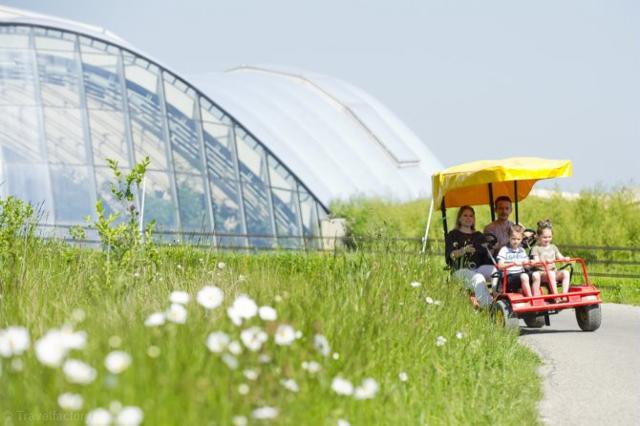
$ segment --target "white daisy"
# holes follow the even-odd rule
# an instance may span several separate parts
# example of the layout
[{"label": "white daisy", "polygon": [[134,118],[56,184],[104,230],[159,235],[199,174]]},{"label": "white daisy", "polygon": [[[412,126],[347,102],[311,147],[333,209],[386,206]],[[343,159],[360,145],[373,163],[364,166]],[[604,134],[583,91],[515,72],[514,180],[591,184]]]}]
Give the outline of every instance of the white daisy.
[{"label": "white daisy", "polygon": [[242,319],[236,309],[232,306],[227,308],[227,315],[234,325],[239,326],[242,324]]},{"label": "white daisy", "polygon": [[292,392],[296,393],[299,391],[299,387],[295,380],[293,379],[284,379],[280,381],[281,385],[286,389]]},{"label": "white daisy", "polygon": [[120,374],[130,366],[132,360],[130,355],[123,351],[113,351],[106,356],[105,361],[105,366],[110,373],[114,374]]},{"label": "white daisy", "polygon": [[142,410],[138,407],[134,406],[125,406],[120,410],[116,416],[115,421],[115,425],[120,426],[137,426],[141,424],[143,420],[144,415]]},{"label": "white daisy", "polygon": [[425,299],[426,303],[429,304],[433,304],[434,302],[434,300],[430,297],[427,296]]},{"label": "white daisy", "polygon": [[463,332],[459,331],[457,333],[456,331],[455,337],[458,339],[462,339],[464,336]]},{"label": "white daisy", "polygon": [[86,417],[86,426],[107,426],[111,425],[112,419],[112,414],[107,410],[103,408],[98,408],[89,412]]},{"label": "white daisy", "polygon": [[96,370],[87,364],[81,361],[73,359],[67,359],[62,368],[64,374],[68,381],[72,383],[79,384],[88,384],[94,381],[97,375]]},{"label": "white daisy", "polygon": [[438,336],[436,340],[436,346],[444,346],[446,344],[447,340],[446,338],[442,336]]},{"label": "white daisy", "polygon": [[351,382],[337,375],[332,382],[331,387],[333,391],[340,395],[344,395],[348,396],[353,394],[354,388]]},{"label": "white daisy", "polygon": [[347,420],[343,419],[338,419],[337,422],[337,426],[351,426],[349,422]]},{"label": "white daisy", "polygon": [[83,399],[81,395],[73,393],[64,393],[58,396],[58,404],[63,410],[72,411],[76,411],[81,409],[83,404]]},{"label": "white daisy", "polygon": [[321,368],[320,364],[314,361],[312,361],[306,362],[306,361],[302,363],[302,368],[306,371],[312,374],[319,372]]},{"label": "white daisy", "polygon": [[296,338],[296,333],[293,327],[289,325],[285,324],[280,324],[277,329],[275,333],[274,340],[277,345],[286,346],[291,345]]},{"label": "white daisy", "polygon": [[224,297],[222,290],[217,287],[213,286],[205,286],[198,292],[196,298],[198,303],[206,309],[214,309],[221,305],[223,301]]},{"label": "white daisy", "polygon": [[243,375],[249,380],[254,381],[258,378],[258,372],[255,370],[251,369],[247,369],[243,371]]},{"label": "white daisy", "polygon": [[165,314],[167,320],[177,324],[182,324],[186,323],[187,315],[187,310],[181,304],[173,303],[170,307]]},{"label": "white daisy", "polygon": [[30,339],[29,334],[26,328],[18,326],[10,326],[4,330],[0,330],[0,356],[5,357],[18,356],[25,352],[30,347]]},{"label": "white daisy", "polygon": [[256,419],[264,420],[276,418],[278,416],[279,412],[277,408],[265,406],[265,407],[258,408],[256,409],[252,412],[252,416]]},{"label": "white daisy", "polygon": [[268,339],[268,336],[260,327],[254,326],[249,328],[242,331],[240,337],[244,345],[251,351],[255,352],[260,350],[262,346]]},{"label": "white daisy", "polygon": [[245,383],[243,383],[238,386],[238,393],[241,395],[246,395],[249,393],[250,389],[249,385]]},{"label": "white daisy", "polygon": [[361,385],[355,388],[354,393],[354,398],[359,400],[368,399],[372,399],[378,391],[379,387],[376,381],[372,378],[368,378],[363,381]]},{"label": "white daisy", "polygon": [[314,337],[314,345],[316,349],[320,352],[320,354],[326,357],[330,354],[331,350],[329,343],[326,337],[322,335],[318,334],[317,333]]},{"label": "white daisy", "polygon": [[244,416],[234,416],[232,419],[232,425],[235,426],[247,426],[248,422],[247,418]]},{"label": "white daisy", "polygon": [[216,353],[220,353],[224,351],[228,345],[230,340],[229,336],[223,332],[219,331],[208,334],[210,335],[207,338],[206,345],[211,352]]},{"label": "white daisy", "polygon": [[229,343],[227,348],[231,354],[236,355],[238,355],[242,353],[242,347],[240,343],[236,340],[234,340]]},{"label": "white daisy", "polygon": [[237,360],[233,355],[226,353],[222,355],[222,360],[227,366],[229,368],[233,370],[237,369],[238,365],[238,361]]},{"label": "white daisy", "polygon": [[275,309],[269,306],[261,306],[258,311],[260,319],[264,320],[265,321],[273,321],[277,320],[277,313]]},{"label": "white daisy", "polygon": [[187,304],[190,300],[190,296],[187,292],[183,291],[174,291],[170,294],[169,299],[171,303],[180,304]]},{"label": "white daisy", "polygon": [[410,284],[411,287],[416,288],[421,287],[422,284],[421,283],[416,281],[412,281]]},{"label": "white daisy", "polygon": [[43,364],[47,366],[56,368],[59,367],[67,354],[68,350],[65,345],[64,340],[59,330],[53,329],[48,331],[45,335],[36,341],[34,346],[37,359]]},{"label": "white daisy", "polygon": [[405,371],[399,373],[399,380],[402,382],[407,382],[408,380],[408,375]]},{"label": "white daisy", "polygon": [[162,325],[165,323],[165,313],[161,312],[155,312],[150,315],[147,318],[144,323],[145,326],[150,327],[154,327]]},{"label": "white daisy", "polygon": [[235,300],[232,307],[236,312],[239,317],[243,319],[248,319],[252,318],[257,315],[258,311],[258,307],[253,299],[241,293]]}]

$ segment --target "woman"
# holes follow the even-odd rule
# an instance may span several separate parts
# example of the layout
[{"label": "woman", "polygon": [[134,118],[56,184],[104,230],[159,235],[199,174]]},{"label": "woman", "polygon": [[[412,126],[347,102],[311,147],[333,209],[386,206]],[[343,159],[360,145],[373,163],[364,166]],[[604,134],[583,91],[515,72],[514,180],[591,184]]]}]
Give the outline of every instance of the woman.
[{"label": "woman", "polygon": [[481,245],[485,242],[483,234],[475,230],[475,212],[473,207],[464,205],[458,210],[455,228],[447,234],[445,241],[445,253],[447,262],[451,268],[455,270],[454,275],[464,281],[467,288],[473,291],[481,308],[491,304],[492,298],[487,288],[486,282],[496,270],[487,253],[487,249]]}]

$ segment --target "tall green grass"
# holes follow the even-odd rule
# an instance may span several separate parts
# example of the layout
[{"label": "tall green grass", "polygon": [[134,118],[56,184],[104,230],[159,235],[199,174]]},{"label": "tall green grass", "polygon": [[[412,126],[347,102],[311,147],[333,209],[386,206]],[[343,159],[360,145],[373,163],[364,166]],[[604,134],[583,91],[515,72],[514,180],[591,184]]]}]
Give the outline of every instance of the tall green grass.
[{"label": "tall green grass", "polygon": [[[273,253],[249,255],[205,251],[190,247],[162,248],[157,269],[116,270],[108,281],[104,275],[106,257],[100,252],[69,247],[59,242],[31,240],[23,247],[20,270],[3,288],[0,301],[0,329],[10,325],[25,325],[31,334],[32,346],[18,361],[1,358],[0,417],[8,424],[40,423],[49,418],[60,424],[83,424],[85,413],[97,407],[109,407],[114,400],[143,409],[146,425],[231,424],[233,416],[247,416],[250,424],[269,423],[251,419],[251,410],[263,406],[277,407],[280,413],[272,424],[295,425],[304,424],[335,425],[338,419],[346,419],[353,425],[467,424],[537,424],[536,402],[540,397],[540,378],[535,374],[538,358],[517,343],[517,337],[492,325],[486,313],[473,311],[460,284],[448,281],[438,258],[421,263],[420,257],[389,253],[343,253],[337,254]],[[80,308],[87,317],[74,328],[88,331],[88,346],[69,355],[97,368],[97,379],[89,385],[70,384],[59,369],[42,366],[34,355],[33,342],[51,328],[72,322],[73,311]],[[261,364],[257,354],[246,350],[238,357],[239,367],[233,371],[204,345],[208,333],[222,329],[237,340],[240,329],[254,324],[266,330],[270,338],[261,353],[268,354],[271,361]],[[210,313],[193,301],[189,303],[187,324],[169,324],[156,328],[144,327],[145,318],[154,311],[166,310],[171,290],[185,290],[193,296],[205,284],[220,286],[226,297],[223,305]],[[246,293],[259,304],[275,307],[279,315],[275,325],[255,318],[239,328],[231,324],[224,311],[239,293]],[[372,400],[358,400],[331,391],[331,380],[339,375],[358,385],[364,378],[373,377],[381,388]],[[104,367],[105,355],[116,348],[132,355],[132,365],[119,376],[110,375]],[[276,324],[287,323],[303,333],[291,346],[277,346],[272,339]],[[55,399],[63,392],[79,393],[85,399],[82,411],[64,414]],[[331,355],[323,358],[313,346],[314,334],[326,335],[331,347]],[[303,361],[319,361],[322,370],[313,375],[301,369]],[[294,378],[301,390],[295,394],[280,384],[283,378]],[[259,371],[256,382],[242,375],[245,368]],[[241,383],[250,385],[246,396],[238,392]],[[443,346],[435,345],[439,335],[447,339]],[[398,376],[405,371],[409,379],[404,383]],[[441,302],[429,305],[427,297]],[[414,281],[422,283],[418,288],[409,284]]]}]

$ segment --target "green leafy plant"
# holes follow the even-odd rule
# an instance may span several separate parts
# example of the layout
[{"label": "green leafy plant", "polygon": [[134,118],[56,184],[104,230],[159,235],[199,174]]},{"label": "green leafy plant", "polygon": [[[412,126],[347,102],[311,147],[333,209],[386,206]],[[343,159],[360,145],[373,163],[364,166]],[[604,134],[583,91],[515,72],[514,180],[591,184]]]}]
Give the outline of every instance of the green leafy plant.
[{"label": "green leafy plant", "polygon": [[0,290],[2,290],[8,281],[16,277],[17,269],[19,265],[28,244],[34,238],[36,224],[33,207],[29,204],[12,196],[10,196],[5,199],[0,199]]},{"label": "green leafy plant", "polygon": [[135,199],[150,162],[149,157],[145,157],[143,161],[136,163],[129,173],[125,174],[119,169],[118,162],[111,159],[106,160],[114,175],[114,180],[111,184],[111,191],[116,201],[121,207],[120,211],[107,213],[103,201],[99,199],[96,204],[96,219],[92,226],[96,229],[103,248],[107,254],[107,268],[112,262],[125,267],[135,267],[157,264],[158,253],[151,237],[156,221],[152,221],[142,228],[140,224],[140,212]]}]

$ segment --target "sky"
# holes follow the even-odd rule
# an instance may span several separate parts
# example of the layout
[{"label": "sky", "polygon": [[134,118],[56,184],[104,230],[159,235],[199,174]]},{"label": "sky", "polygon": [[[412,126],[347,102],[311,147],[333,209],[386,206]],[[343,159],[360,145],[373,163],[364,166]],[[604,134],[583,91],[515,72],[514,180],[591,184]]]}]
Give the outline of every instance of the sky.
[{"label": "sky", "polygon": [[155,0],[1,0],[2,4],[105,27],[172,70],[188,75],[224,70],[242,64],[271,64],[291,66],[340,78],[369,92],[385,104],[417,134],[446,167],[469,161],[522,155],[573,160],[574,177],[552,181],[540,186],[571,191],[595,188],[609,189],[624,185],[640,186],[640,1],[541,0],[537,1],[326,0],[313,2],[302,0]]}]

